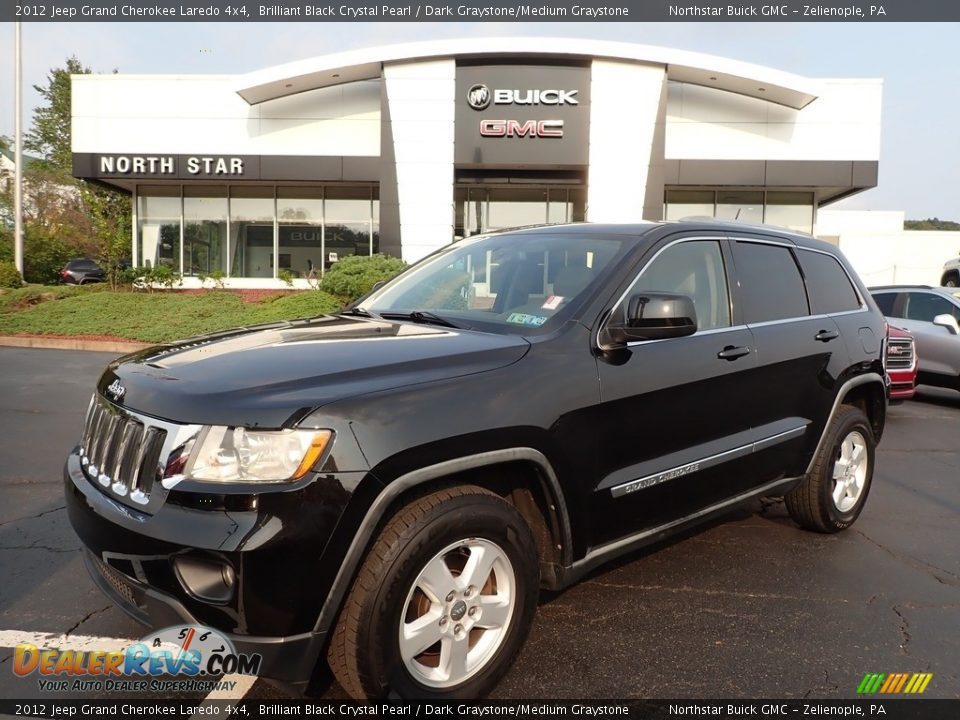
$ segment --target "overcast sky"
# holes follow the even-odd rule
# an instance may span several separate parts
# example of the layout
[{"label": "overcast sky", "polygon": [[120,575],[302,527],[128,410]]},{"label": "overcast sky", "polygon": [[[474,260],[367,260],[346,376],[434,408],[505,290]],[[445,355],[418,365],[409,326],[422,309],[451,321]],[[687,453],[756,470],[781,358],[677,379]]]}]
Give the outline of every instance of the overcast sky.
[{"label": "overcast sky", "polygon": [[[880,210],[906,210],[909,218],[934,217],[960,220],[960,40],[957,24],[832,23],[324,23],[80,23],[74,24],[24,23],[23,30],[26,126],[39,97],[30,86],[45,83],[47,72],[73,54],[95,72],[154,73],[242,73],[285,62],[345,50],[399,42],[457,37],[536,36],[599,38],[686,49],[746,61],[810,77],[850,77],[881,78],[884,82],[879,186],[834,207]],[[0,25],[0,134],[13,135],[13,24]]]}]

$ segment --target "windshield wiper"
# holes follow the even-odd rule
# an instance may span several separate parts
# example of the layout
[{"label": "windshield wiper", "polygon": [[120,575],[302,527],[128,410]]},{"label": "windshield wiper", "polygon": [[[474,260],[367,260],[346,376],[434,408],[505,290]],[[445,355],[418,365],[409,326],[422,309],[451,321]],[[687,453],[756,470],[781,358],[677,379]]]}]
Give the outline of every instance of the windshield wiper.
[{"label": "windshield wiper", "polygon": [[387,312],[381,313],[379,316],[385,319],[408,319],[414,322],[424,324],[432,324],[457,329],[462,329],[461,326],[447,319],[428,311],[415,310],[407,313]]},{"label": "windshield wiper", "polygon": [[364,317],[371,318],[375,316],[368,311],[361,307],[354,307],[340,312],[339,315],[346,315]]}]

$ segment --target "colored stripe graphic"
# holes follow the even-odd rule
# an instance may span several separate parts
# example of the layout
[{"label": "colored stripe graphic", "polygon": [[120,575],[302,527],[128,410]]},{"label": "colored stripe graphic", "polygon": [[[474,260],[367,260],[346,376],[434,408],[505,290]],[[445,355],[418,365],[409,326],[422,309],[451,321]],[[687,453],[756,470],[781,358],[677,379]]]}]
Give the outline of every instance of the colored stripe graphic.
[{"label": "colored stripe graphic", "polygon": [[933,677],[933,673],[894,673],[890,674],[878,673],[866,673],[863,677],[856,690],[856,694],[923,694]]}]

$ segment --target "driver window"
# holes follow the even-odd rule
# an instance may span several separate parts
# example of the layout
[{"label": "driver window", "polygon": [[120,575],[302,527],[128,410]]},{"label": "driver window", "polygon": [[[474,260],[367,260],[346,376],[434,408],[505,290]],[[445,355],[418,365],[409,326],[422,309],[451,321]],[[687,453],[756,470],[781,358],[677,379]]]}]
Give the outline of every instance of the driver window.
[{"label": "driver window", "polygon": [[945,299],[930,293],[908,293],[906,308],[904,316],[907,319],[923,321],[932,323],[936,316],[942,314],[951,314],[957,317],[958,313],[951,303]]},{"label": "driver window", "polygon": [[669,247],[659,254],[642,273],[628,292],[617,312],[623,313],[630,296],[640,292],[664,292],[685,294],[693,300],[697,315],[698,331],[730,327],[730,311],[728,290],[721,247],[717,241],[685,241]]}]

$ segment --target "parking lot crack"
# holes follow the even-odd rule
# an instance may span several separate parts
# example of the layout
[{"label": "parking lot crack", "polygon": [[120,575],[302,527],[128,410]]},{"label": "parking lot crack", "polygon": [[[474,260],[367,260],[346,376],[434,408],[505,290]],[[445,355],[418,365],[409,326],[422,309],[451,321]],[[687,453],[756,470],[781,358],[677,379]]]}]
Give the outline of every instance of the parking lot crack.
[{"label": "parking lot crack", "polygon": [[8,655],[0,659],[0,665],[4,664],[5,663],[10,660],[13,656],[14,655]]},{"label": "parking lot crack", "polygon": [[89,613],[65,632],[65,637],[69,637],[75,630],[95,616],[112,608],[114,605],[108,605],[104,607],[93,611]]},{"label": "parking lot crack", "polygon": [[960,576],[936,565],[907,556],[902,555],[889,547],[869,536],[857,528],[853,528],[854,532],[876,547],[880,549],[898,561],[907,565],[928,575],[939,583],[952,587],[960,587]]},{"label": "parking lot crack", "polygon": [[81,551],[79,547],[73,548],[58,548],[37,544],[30,544],[32,545],[6,546],[0,546],[0,551],[34,550],[40,550],[52,553],[72,553]]},{"label": "parking lot crack", "polygon": [[2,522],[0,522],[0,527],[10,524],[27,520],[34,519],[65,509],[65,506],[58,506],[58,507],[46,510],[34,515],[17,518]]},{"label": "parking lot crack", "polygon": [[[671,587],[660,585],[640,585],[625,583],[610,583],[593,580],[580,583],[584,585],[594,585],[614,589],[623,589],[641,591],[659,591],[673,593],[693,593],[711,596],[726,596],[742,598],[781,600],[800,601],[806,602],[811,601],[810,597],[761,592],[743,592],[686,586],[678,587]],[[850,601],[842,598],[815,598],[823,602],[838,602],[845,603]]]},{"label": "parking lot crack", "polygon": [[911,639],[911,636],[908,629],[910,624],[897,605],[892,606],[893,612],[897,615],[900,620],[900,632],[902,636],[902,641],[900,645],[901,651],[906,655],[911,655],[907,647]]}]

